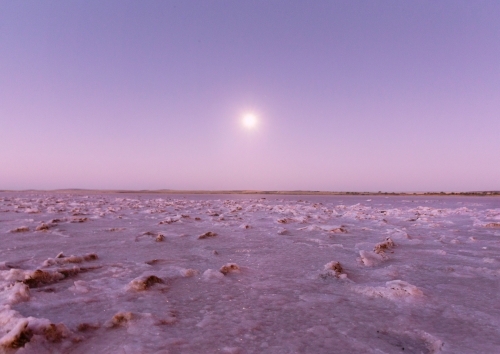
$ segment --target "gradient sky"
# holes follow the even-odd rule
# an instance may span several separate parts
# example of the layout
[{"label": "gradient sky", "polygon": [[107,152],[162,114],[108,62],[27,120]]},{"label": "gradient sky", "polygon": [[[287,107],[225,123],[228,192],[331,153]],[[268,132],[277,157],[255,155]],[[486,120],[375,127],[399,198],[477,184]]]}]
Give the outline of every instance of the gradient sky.
[{"label": "gradient sky", "polygon": [[[22,1],[0,0],[0,189],[45,189],[70,188],[121,189],[230,189],[372,191],[442,191],[500,190],[500,1],[222,1]],[[259,118],[259,125],[251,131],[242,126],[241,117],[251,111]]]}]

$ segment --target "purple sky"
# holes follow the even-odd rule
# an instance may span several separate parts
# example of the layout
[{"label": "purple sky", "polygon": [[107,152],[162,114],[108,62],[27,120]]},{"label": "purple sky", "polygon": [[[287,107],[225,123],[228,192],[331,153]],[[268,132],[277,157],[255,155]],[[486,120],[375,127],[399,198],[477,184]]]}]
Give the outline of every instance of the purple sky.
[{"label": "purple sky", "polygon": [[[99,189],[235,189],[369,191],[409,191],[500,190],[500,1],[123,1],[20,1],[0,0],[0,189],[94,188]],[[248,131],[240,124],[243,113],[252,112],[260,119],[257,128]]]}]

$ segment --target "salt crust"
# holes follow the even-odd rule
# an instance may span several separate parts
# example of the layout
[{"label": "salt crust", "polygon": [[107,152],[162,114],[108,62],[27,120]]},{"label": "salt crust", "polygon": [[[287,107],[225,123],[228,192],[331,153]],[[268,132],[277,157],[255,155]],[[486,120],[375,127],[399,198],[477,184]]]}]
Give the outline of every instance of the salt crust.
[{"label": "salt crust", "polygon": [[208,269],[203,273],[202,278],[205,281],[219,281],[223,279],[224,279],[224,274],[223,274],[219,271],[212,269]]},{"label": "salt crust", "polygon": [[219,271],[224,275],[227,275],[231,273],[238,273],[240,272],[240,268],[237,264],[233,263],[228,263],[221,267]]},{"label": "salt crust", "polygon": [[324,272],[320,274],[320,277],[324,279],[328,277],[333,277],[343,279],[347,279],[347,274],[344,273],[344,270],[340,262],[336,261],[332,261],[324,265]]},{"label": "salt crust", "polygon": [[128,311],[121,311],[113,315],[111,319],[104,323],[104,327],[107,328],[114,329],[122,327],[128,328],[128,332],[132,334],[140,334],[142,326],[156,326],[169,325],[175,323],[177,320],[177,315],[173,312],[158,313],[154,314],[148,313],[140,313]]},{"label": "salt crust", "polygon": [[47,342],[57,343],[65,340],[76,341],[81,340],[63,324],[55,324],[46,319],[42,318],[29,317],[25,318],[21,316],[18,312],[11,309],[9,305],[5,305],[0,308],[0,327],[5,334],[0,339],[0,352],[15,349],[23,346],[31,340],[35,336]]},{"label": "salt crust", "polygon": [[277,231],[278,234],[280,235],[284,235],[288,234],[288,230],[284,228],[279,228]]},{"label": "salt crust", "polygon": [[[163,284],[164,280],[152,274],[146,274],[148,275],[143,275],[134,279],[129,283],[127,287],[129,290],[138,291],[144,291],[149,289],[154,286],[152,285],[159,284]],[[161,288],[165,289],[165,286]]]},{"label": "salt crust", "polygon": [[[12,310],[10,306],[22,302],[29,301],[31,297],[30,288],[35,288],[56,282],[79,273],[83,270],[77,266],[72,268],[40,269],[30,270],[15,268],[0,271],[0,280],[2,280],[0,296],[1,305],[0,312],[0,333],[5,333],[0,339],[0,353],[10,351],[24,346],[35,338],[37,342],[43,341],[55,343],[67,340],[75,342],[81,339],[75,335],[63,324],[55,324],[44,318],[23,317],[16,311]],[[65,257],[61,252],[55,259],[50,258],[43,262],[43,268],[70,263],[79,263],[96,260],[98,255],[93,254]]]},{"label": "salt crust", "polygon": [[387,258],[380,254],[370,251],[361,250],[359,253],[361,262],[366,266],[371,267],[379,265],[381,263],[387,259]]},{"label": "salt crust", "polygon": [[[386,236],[397,241],[398,245],[408,246],[415,244],[411,227],[418,228],[422,234],[427,230],[455,225],[456,220],[442,220],[457,215],[477,218],[469,228],[482,228],[482,234],[469,238],[457,236],[440,238],[431,233],[425,234],[427,245],[437,242],[445,249],[419,249],[420,254],[431,253],[452,258],[467,244],[477,246],[476,257],[485,267],[462,266],[448,276],[461,272],[463,276],[495,280],[500,272],[487,266],[496,262],[490,251],[484,245],[484,234],[492,235],[496,230],[487,231],[483,228],[495,229],[500,224],[489,222],[500,219],[500,209],[490,209],[482,214],[470,203],[470,208],[438,208],[422,206],[385,208],[378,211],[376,201],[370,204],[340,205],[326,207],[298,202],[293,204],[283,201],[281,205],[270,206],[267,202],[254,200],[248,202],[220,201],[195,203],[191,201],[177,200],[167,202],[161,198],[156,199],[161,206],[154,206],[152,202],[129,198],[116,198],[115,206],[95,207],[95,211],[84,209],[92,203],[92,197],[84,197],[78,202],[62,196],[55,204],[47,206],[40,200],[23,210],[28,213],[56,213],[67,212],[74,216],[89,215],[89,219],[102,217],[128,218],[121,208],[131,207],[153,219],[156,214],[164,213],[164,207],[180,208],[193,205],[189,211],[194,214],[204,212],[205,218],[191,218],[178,214],[170,219],[160,216],[167,228],[169,223],[193,220],[221,228],[230,226],[237,228],[245,218],[234,222],[232,214],[260,212],[281,214],[279,218],[269,216],[270,220],[280,223],[309,224],[297,230],[302,231],[341,233],[324,225],[333,217],[342,217],[349,226],[349,236],[357,237],[356,232],[386,228]],[[0,313],[1,345],[7,348],[38,343],[42,339],[48,343],[69,340],[77,341],[78,337],[64,331],[64,325],[52,324],[48,320],[22,316],[9,306],[32,300],[32,294],[47,285],[56,283],[90,268],[68,266],[91,260],[79,259],[85,256],[58,256],[45,261],[40,269],[20,269],[7,262],[0,262]],[[388,299],[394,301],[412,301],[424,296],[422,290],[402,280],[385,282],[385,286],[347,285],[346,288],[369,297]],[[393,246],[387,240],[376,245],[373,251],[359,250],[361,264],[373,267],[381,264],[380,268],[361,270],[366,273],[370,272],[379,277],[387,267],[383,266]],[[123,328],[140,334],[139,323],[148,324],[152,314],[134,312],[123,310],[108,320],[117,324],[113,329]],[[427,332],[415,330],[399,332],[426,342],[430,353],[438,353],[444,343]],[[155,274],[136,278],[129,282],[129,290],[139,292],[160,287],[162,283],[148,280],[149,276],[163,280]],[[206,269],[201,278],[208,281],[221,281],[224,277],[222,270]],[[84,294],[92,290],[90,283],[77,279],[71,289],[78,293]],[[193,277],[199,273],[195,269],[180,268],[175,270],[182,277]],[[344,275],[335,269],[335,262],[328,262],[324,270],[333,276]],[[55,235],[51,229],[58,223],[50,221],[40,224],[40,230]],[[310,333],[328,333],[324,325],[308,327]],[[99,324],[85,323],[78,327],[84,331],[98,328]],[[355,257],[347,240],[346,249],[341,248],[343,256],[348,257],[349,252]],[[370,227],[358,228],[350,226],[359,221],[365,221]],[[276,238],[280,242],[291,241],[298,233],[293,232],[290,237]],[[390,228],[397,223],[414,223],[407,227]],[[86,221],[84,217],[69,218],[77,224]],[[219,349],[225,351],[240,350],[230,345]],[[217,245],[223,258],[228,248]],[[207,205],[214,209],[209,214],[214,218],[206,218]],[[274,283],[269,282],[261,289],[269,291]],[[10,235],[10,237],[29,237],[33,234],[20,235]],[[289,297],[283,296],[283,306],[289,302]],[[330,282],[324,286],[337,286],[341,283]],[[232,207],[221,211],[226,204]],[[36,226],[31,224],[25,228],[31,229]],[[127,346],[133,353],[134,345]],[[226,274],[233,272],[230,266]],[[225,219],[226,223],[215,223]],[[268,295],[270,301],[276,297]],[[44,236],[42,232],[33,235]],[[146,294],[140,295],[126,294],[130,297]],[[401,266],[394,262],[395,267]],[[25,232],[30,230],[14,231]]]},{"label": "salt crust", "polygon": [[353,286],[354,291],[359,293],[370,297],[381,298],[385,298],[391,300],[410,300],[423,297],[423,293],[420,289],[413,285],[407,282],[400,280],[393,280],[385,283],[385,287],[381,287],[359,286],[360,285]]}]

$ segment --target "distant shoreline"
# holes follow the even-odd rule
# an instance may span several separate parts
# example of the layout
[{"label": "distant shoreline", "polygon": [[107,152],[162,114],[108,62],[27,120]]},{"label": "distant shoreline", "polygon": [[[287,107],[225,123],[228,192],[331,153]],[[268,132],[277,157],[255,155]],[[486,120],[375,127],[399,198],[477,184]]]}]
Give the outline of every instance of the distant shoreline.
[{"label": "distant shoreline", "polygon": [[17,193],[39,192],[42,193],[63,193],[86,194],[172,194],[187,195],[191,194],[210,195],[225,194],[248,195],[301,195],[336,196],[500,196],[500,191],[481,191],[459,192],[343,192],[321,191],[304,191],[300,190],[292,191],[274,191],[252,190],[170,190],[166,189],[156,190],[104,190],[82,189],[58,189],[54,190],[0,190],[0,192]]}]

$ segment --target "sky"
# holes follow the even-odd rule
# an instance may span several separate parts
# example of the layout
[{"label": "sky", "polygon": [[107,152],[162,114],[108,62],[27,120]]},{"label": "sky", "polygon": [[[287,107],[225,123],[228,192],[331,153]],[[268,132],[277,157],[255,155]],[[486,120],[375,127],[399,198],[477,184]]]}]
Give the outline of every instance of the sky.
[{"label": "sky", "polygon": [[[390,1],[275,1],[132,1],[0,0],[0,190],[77,188],[112,189],[394,191],[463,191],[500,190],[500,1]],[[241,122],[250,113],[257,119],[254,127],[248,127]]]}]

